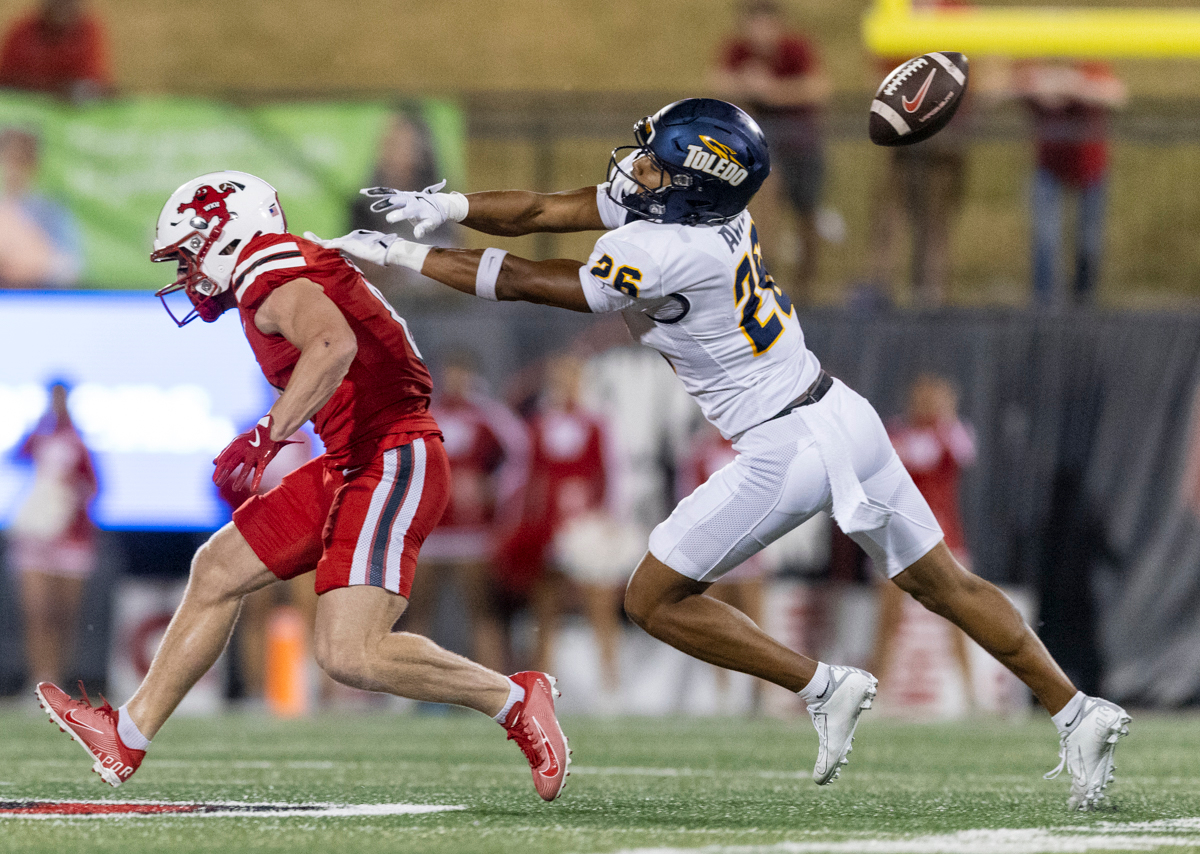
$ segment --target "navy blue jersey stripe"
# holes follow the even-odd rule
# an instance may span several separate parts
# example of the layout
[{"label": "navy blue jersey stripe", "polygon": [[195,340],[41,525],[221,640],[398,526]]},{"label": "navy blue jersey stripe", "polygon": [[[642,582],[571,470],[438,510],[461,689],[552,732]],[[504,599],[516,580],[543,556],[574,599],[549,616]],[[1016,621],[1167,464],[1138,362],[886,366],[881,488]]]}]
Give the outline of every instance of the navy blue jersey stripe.
[{"label": "navy blue jersey stripe", "polygon": [[372,586],[384,587],[385,561],[391,534],[391,529],[408,490],[412,472],[413,454],[411,445],[399,446],[400,466],[392,488],[381,514],[372,544],[368,567],[368,576],[367,583]]}]

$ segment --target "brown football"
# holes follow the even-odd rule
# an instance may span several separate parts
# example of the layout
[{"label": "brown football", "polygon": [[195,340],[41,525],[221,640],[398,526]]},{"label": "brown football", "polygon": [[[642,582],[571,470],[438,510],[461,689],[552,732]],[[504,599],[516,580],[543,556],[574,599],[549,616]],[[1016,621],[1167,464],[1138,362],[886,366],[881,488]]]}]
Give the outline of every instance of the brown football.
[{"label": "brown football", "polygon": [[966,90],[968,79],[968,61],[966,56],[955,52],[944,51],[928,53],[909,60],[894,69],[881,83],[871,104],[869,122],[869,135],[872,142],[884,146],[908,145],[929,138],[947,125],[955,113]]}]

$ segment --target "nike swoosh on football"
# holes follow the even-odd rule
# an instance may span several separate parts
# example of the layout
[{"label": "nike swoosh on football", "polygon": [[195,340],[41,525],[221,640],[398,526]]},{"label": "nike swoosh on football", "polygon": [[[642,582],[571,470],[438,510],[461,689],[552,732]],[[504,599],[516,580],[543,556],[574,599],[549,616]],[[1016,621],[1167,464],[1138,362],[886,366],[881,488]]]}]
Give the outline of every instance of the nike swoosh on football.
[{"label": "nike swoosh on football", "polygon": [[74,710],[68,710],[63,716],[64,720],[70,724],[102,735],[102,731],[96,728],[79,720],[74,716],[75,714]]},{"label": "nike swoosh on football", "polygon": [[558,770],[558,760],[548,739],[543,728],[538,720],[534,717],[533,722],[545,746],[547,754],[547,758],[543,767],[539,768],[538,772],[547,777],[552,777],[556,775]]},{"label": "nike swoosh on football", "polygon": [[930,87],[932,80],[938,69],[932,69],[915,98],[911,100],[902,96],[902,105],[905,111],[911,113],[916,111],[923,102]]}]

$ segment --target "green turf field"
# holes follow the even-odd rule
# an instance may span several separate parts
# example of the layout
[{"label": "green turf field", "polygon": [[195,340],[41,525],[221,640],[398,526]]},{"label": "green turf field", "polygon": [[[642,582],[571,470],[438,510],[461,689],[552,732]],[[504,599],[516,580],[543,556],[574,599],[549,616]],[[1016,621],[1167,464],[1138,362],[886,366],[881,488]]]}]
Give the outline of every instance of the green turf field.
[{"label": "green turf field", "polygon": [[806,720],[792,722],[715,719],[565,719],[575,753],[572,776],[560,801],[547,806],[535,796],[524,759],[488,720],[469,716],[338,715],[285,724],[254,715],[174,720],[160,736],[134,780],[115,792],[99,782],[81,748],[31,712],[0,712],[0,799],[126,799],[453,805],[460,810],[419,815],[363,816],[145,816],[113,818],[0,818],[0,852],[373,852],[605,852],[647,849],[782,854],[801,852],[975,852],[1003,854],[1049,851],[1200,851],[1200,718],[1135,714],[1131,735],[1119,745],[1117,783],[1109,789],[1115,809],[1093,815],[1065,811],[1067,782],[1040,779],[1057,762],[1057,741],[1048,720],[915,725],[864,718],[849,768],[830,786],[818,789],[809,778],[817,738]]}]

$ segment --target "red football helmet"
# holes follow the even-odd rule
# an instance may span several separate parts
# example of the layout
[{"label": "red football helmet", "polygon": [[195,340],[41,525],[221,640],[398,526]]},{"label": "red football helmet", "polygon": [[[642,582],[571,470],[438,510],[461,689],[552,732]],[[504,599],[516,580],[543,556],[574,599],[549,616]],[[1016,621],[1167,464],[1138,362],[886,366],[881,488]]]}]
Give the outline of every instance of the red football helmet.
[{"label": "red football helmet", "polygon": [[[155,292],[173,320],[181,327],[198,317],[212,323],[225,311],[236,304],[236,297],[230,286],[239,252],[258,233],[286,233],[286,221],[275,187],[246,172],[224,171],[203,175],[186,183],[172,194],[159,215],[151,260],[155,262],[174,261],[178,264],[177,281]],[[166,296],[182,289],[194,306],[182,319],[178,318],[167,303]]]}]

